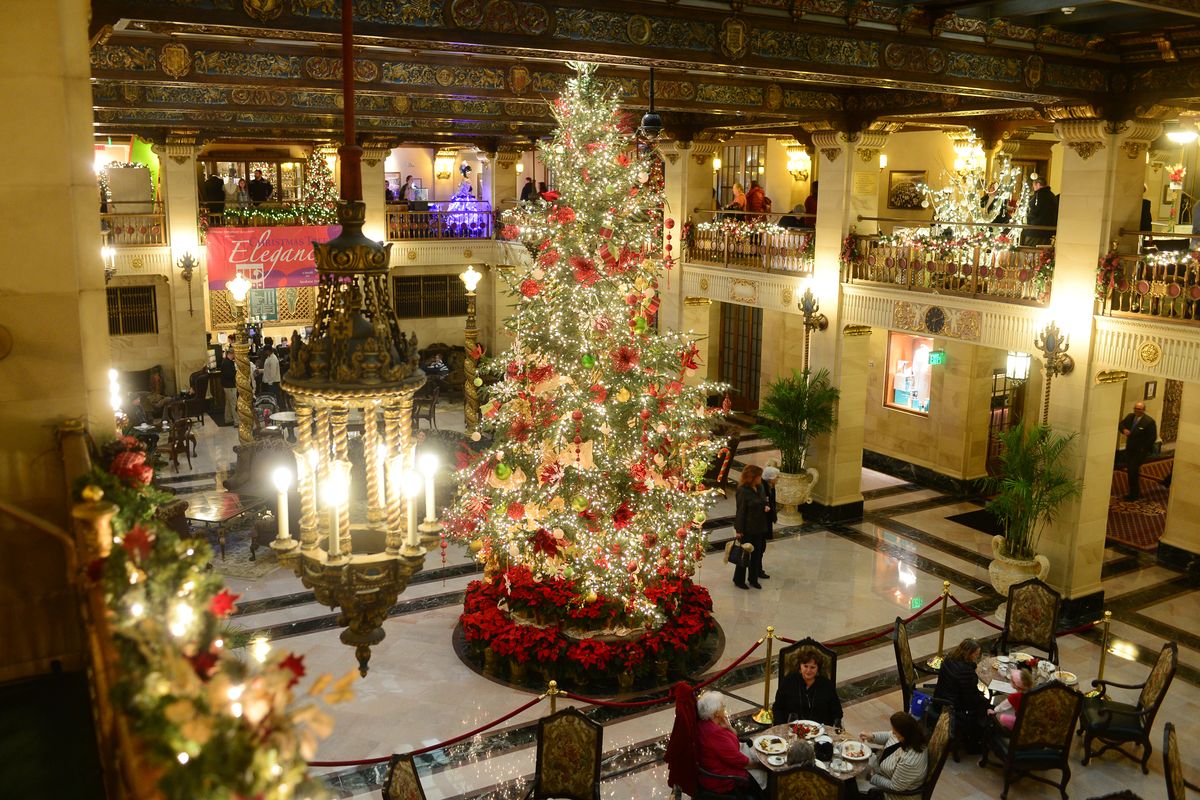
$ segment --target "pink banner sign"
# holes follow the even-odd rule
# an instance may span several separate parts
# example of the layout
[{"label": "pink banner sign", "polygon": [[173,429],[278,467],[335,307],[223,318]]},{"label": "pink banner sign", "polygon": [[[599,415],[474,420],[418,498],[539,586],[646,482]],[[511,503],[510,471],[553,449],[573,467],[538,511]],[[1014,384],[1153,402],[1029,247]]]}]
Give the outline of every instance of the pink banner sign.
[{"label": "pink banner sign", "polygon": [[226,227],[209,229],[206,237],[208,281],[210,289],[224,289],[227,282],[239,274],[245,276],[255,288],[272,288],[317,286],[318,278],[314,259],[313,242],[324,242],[336,237],[340,231],[340,225],[323,226],[255,227]]}]

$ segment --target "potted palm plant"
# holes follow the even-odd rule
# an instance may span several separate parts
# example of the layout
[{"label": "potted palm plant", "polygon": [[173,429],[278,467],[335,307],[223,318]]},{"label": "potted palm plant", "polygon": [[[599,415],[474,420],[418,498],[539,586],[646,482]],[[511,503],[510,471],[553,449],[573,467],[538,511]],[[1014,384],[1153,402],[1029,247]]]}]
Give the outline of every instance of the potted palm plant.
[{"label": "potted palm plant", "polygon": [[1049,559],[1036,551],[1040,535],[1066,501],[1079,497],[1082,491],[1082,481],[1074,477],[1064,458],[1076,434],[1064,436],[1043,425],[1025,427],[1019,425],[999,434],[1001,447],[999,473],[984,480],[986,488],[995,494],[986,507],[1002,523],[1004,534],[992,537],[993,560],[988,566],[992,586],[1002,595],[1006,595],[1010,586],[1033,577],[1044,580],[1049,568]]},{"label": "potted palm plant", "polygon": [[832,383],[828,369],[822,369],[815,372],[793,370],[791,376],[780,378],[771,384],[758,410],[758,422],[752,429],[780,449],[780,475],[776,488],[779,524],[794,525],[804,522],[798,507],[810,501],[812,489],[819,476],[818,471],[805,465],[808,449],[814,437],[834,431],[836,424],[836,407],[841,393]]}]

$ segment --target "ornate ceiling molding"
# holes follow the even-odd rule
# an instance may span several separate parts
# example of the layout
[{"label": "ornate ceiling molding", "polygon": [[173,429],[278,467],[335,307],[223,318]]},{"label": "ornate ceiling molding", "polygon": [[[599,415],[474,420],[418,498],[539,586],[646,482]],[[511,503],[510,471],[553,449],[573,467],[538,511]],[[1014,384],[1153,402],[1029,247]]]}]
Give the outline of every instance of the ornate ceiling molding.
[{"label": "ornate ceiling molding", "polygon": [[1104,148],[1106,139],[1111,135],[1108,131],[1108,124],[1101,120],[1077,120],[1057,123],[1054,127],[1055,133],[1065,146],[1073,150],[1084,160],[1088,160],[1099,150]]},{"label": "ornate ceiling molding", "polygon": [[1129,159],[1137,159],[1147,152],[1151,144],[1161,136],[1163,131],[1163,124],[1155,120],[1137,119],[1129,121],[1121,135],[1120,147]]},{"label": "ornate ceiling molding", "polygon": [[847,137],[841,132],[834,130],[813,131],[812,138],[814,147],[831,163],[837,160],[848,145]]}]

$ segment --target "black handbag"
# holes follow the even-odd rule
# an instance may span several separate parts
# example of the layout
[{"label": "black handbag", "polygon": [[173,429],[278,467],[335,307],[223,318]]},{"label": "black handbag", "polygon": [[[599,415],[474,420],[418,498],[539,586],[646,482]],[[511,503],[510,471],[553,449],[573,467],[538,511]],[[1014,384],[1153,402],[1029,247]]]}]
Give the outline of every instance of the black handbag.
[{"label": "black handbag", "polygon": [[[733,540],[726,544],[726,561],[736,567],[746,566],[749,562],[750,554],[754,545],[745,545],[737,540]],[[751,550],[746,550],[747,546]]]}]

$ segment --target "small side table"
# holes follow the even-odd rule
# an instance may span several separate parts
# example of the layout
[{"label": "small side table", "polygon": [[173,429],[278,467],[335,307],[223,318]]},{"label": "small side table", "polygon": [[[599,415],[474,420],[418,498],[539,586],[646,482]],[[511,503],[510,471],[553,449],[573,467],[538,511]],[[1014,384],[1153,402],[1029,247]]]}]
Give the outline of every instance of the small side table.
[{"label": "small side table", "polygon": [[295,430],[298,419],[296,412],[290,411],[272,413],[269,418],[271,422],[280,426],[284,432],[285,439],[290,442],[296,442]]},{"label": "small side table", "polygon": [[[185,517],[188,522],[202,528],[207,532],[216,532],[221,559],[225,559],[226,534],[235,521],[266,506],[266,500],[249,497],[244,497],[232,492],[208,491],[179,496],[177,499],[188,501],[188,506]],[[256,534],[251,530],[250,535],[251,553],[250,560],[255,561],[258,543]]]}]

